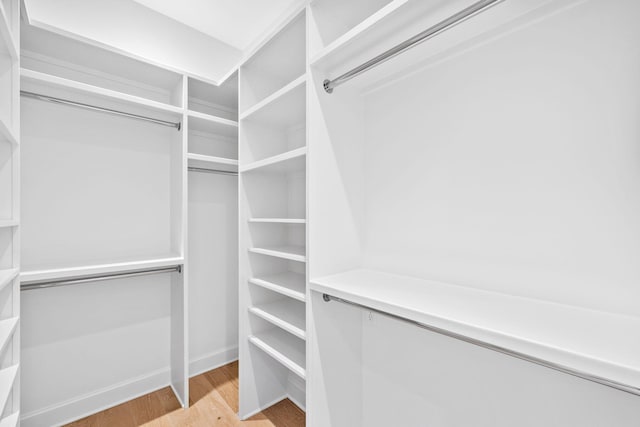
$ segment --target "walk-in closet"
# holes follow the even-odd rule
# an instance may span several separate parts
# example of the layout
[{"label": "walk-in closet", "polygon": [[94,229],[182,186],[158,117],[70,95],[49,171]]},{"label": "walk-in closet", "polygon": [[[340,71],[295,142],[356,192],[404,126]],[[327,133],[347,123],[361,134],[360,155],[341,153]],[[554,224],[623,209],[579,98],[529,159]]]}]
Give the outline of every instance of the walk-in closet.
[{"label": "walk-in closet", "polygon": [[640,3],[633,0],[277,0],[200,1],[132,0],[0,0],[0,427],[250,426],[255,427],[637,427],[640,410],[640,113]]}]

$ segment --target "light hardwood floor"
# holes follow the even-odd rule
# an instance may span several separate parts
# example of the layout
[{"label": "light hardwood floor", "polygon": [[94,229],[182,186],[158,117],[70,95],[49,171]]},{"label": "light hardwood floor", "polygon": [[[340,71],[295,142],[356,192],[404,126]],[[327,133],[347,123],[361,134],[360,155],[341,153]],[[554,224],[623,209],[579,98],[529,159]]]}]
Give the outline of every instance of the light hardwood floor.
[{"label": "light hardwood floor", "polygon": [[209,426],[290,427],[305,426],[305,413],[287,399],[245,421],[241,421],[237,418],[238,404],[238,363],[234,362],[217,369],[199,375],[190,379],[190,408],[183,410],[169,387],[154,392],[66,425],[69,427],[201,427]]}]

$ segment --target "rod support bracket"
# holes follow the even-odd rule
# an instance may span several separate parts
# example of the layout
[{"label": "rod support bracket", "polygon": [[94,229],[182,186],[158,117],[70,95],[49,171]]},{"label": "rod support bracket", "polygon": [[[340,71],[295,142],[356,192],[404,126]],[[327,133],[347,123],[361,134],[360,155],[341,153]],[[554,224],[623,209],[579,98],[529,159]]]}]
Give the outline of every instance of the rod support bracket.
[{"label": "rod support bracket", "polygon": [[325,79],[323,82],[323,87],[326,92],[330,94],[333,93],[333,89],[331,86],[331,82],[329,79]]},{"label": "rod support bracket", "polygon": [[323,295],[323,300],[326,302],[330,302],[331,300],[331,299],[330,295],[329,295],[325,293]]}]

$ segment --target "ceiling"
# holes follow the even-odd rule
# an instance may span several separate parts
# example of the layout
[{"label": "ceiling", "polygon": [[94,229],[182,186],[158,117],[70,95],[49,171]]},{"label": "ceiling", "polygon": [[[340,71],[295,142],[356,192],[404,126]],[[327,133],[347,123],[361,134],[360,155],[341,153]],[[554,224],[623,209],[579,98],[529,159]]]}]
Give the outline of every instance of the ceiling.
[{"label": "ceiling", "polygon": [[131,0],[228,44],[243,51],[265,33],[280,17],[302,1],[297,0],[149,0]]}]

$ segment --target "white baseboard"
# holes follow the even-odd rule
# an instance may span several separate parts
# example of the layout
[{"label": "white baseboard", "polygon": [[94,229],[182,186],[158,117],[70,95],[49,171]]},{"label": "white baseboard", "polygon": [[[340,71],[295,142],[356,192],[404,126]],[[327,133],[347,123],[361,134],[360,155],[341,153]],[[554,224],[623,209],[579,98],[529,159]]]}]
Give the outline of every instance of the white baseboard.
[{"label": "white baseboard", "polygon": [[49,427],[60,426],[109,408],[170,385],[170,369],[161,370],[104,388],[33,412],[21,414],[21,427]]},{"label": "white baseboard", "polygon": [[[123,382],[47,407],[28,413],[21,414],[21,427],[57,427],[85,417],[157,390],[171,385],[170,370],[167,368]],[[194,376],[219,367],[234,361],[238,359],[238,348],[234,347],[206,355],[190,362],[189,367],[190,377]]]},{"label": "white baseboard", "polygon": [[232,347],[217,352],[211,353],[193,360],[189,364],[189,376],[192,377],[211,370],[215,369],[232,362],[238,359],[238,347]]},{"label": "white baseboard", "polygon": [[306,412],[306,382],[295,374],[290,374],[288,381],[287,392],[288,390],[288,398],[297,406],[302,410]]}]

